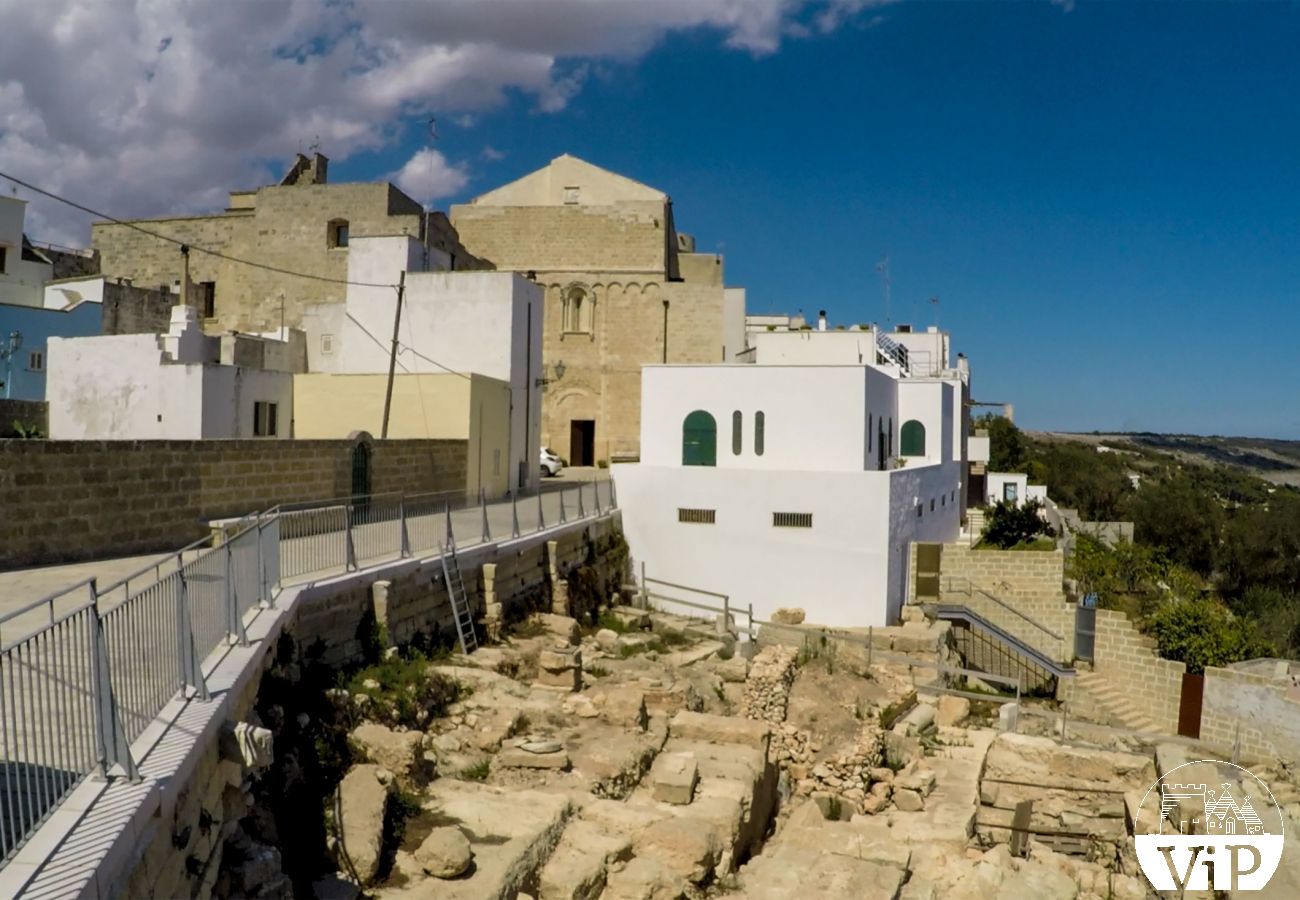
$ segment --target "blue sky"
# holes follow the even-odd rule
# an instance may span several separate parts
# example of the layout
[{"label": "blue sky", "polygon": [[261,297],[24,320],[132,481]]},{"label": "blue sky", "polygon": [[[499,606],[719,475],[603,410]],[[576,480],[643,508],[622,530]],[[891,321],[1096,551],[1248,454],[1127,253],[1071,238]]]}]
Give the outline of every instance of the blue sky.
[{"label": "blue sky", "polygon": [[[757,56],[723,47],[717,32],[701,29],[668,36],[646,57],[629,63],[600,63],[565,109],[543,115],[522,95],[464,127],[443,120],[438,148],[450,159],[472,160],[471,178],[455,201],[510,180],[567,151],[670,192],[680,229],[695,234],[702,249],[723,248],[729,282],[747,287],[750,311],[828,310],[834,322],[885,319],[876,261],[890,254],[894,320],[932,323],[930,296],[939,296],[939,322],[973,361],[975,398],[1015,402],[1018,421],[1027,428],[1182,431],[1300,438],[1295,351],[1300,270],[1300,10],[1291,4],[1080,4],[1068,12],[1049,4],[901,4],[859,18],[832,34],[787,42],[775,53]],[[337,167],[337,177],[367,178],[400,165],[419,138],[380,154],[362,154]],[[505,155],[485,160],[485,146]]]},{"label": "blue sky", "polygon": [[[19,0],[0,0],[0,99],[0,169],[118,216],[154,216],[223,208],[227,190],[274,182],[295,153],[319,140],[335,181],[396,179],[415,195],[426,181],[439,208],[497,186],[568,152],[663,189],[674,198],[678,226],[726,257],[729,282],[747,287],[752,311],[828,311],[837,323],[885,320],[876,262],[891,257],[894,320],[930,324],[936,295],[940,322],[972,360],[976,399],[1014,402],[1019,422],[1033,428],[1156,430],[1300,438],[1294,365],[1300,266],[1300,3],[964,2],[849,0],[206,0],[174,5],[127,0],[48,0],[42,17],[22,16]],[[27,231],[37,239],[86,242],[89,217],[31,196]],[[424,121],[437,115],[440,135],[428,180]]]}]

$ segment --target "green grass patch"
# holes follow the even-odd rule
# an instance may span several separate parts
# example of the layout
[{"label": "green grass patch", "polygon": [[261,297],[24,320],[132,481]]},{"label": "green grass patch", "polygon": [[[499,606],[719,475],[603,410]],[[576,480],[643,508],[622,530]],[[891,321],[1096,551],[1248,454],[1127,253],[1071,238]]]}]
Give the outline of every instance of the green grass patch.
[{"label": "green grass patch", "polygon": [[441,674],[430,671],[432,660],[423,653],[411,652],[406,655],[395,654],[375,664],[354,671],[343,686],[353,695],[362,694],[369,696],[372,702],[365,712],[366,717],[385,724],[410,728],[423,728],[429,720],[443,716],[446,708],[466,694],[458,682]]},{"label": "green grass patch", "polygon": [[485,781],[490,773],[490,760],[485,758],[481,761],[460,771],[459,777],[464,780],[481,782]]}]

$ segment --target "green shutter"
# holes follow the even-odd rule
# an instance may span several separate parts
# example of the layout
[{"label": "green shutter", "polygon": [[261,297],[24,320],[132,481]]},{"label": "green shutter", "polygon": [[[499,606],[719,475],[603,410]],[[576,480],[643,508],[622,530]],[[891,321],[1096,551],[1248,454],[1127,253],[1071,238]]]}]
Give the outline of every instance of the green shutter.
[{"label": "green shutter", "polygon": [[925,429],[923,424],[915,420],[910,420],[901,427],[900,442],[900,455],[905,457],[914,456],[924,456],[926,452],[925,447]]},{"label": "green shutter", "polygon": [[697,410],[687,415],[683,425],[682,452],[682,465],[687,466],[716,466],[716,422],[712,415],[702,410]]}]

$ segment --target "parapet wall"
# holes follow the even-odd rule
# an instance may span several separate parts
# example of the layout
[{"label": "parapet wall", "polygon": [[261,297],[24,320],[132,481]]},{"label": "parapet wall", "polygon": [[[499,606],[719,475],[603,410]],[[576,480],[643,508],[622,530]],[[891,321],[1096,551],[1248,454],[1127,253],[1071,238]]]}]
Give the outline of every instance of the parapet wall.
[{"label": "parapet wall", "polygon": [[[209,520],[243,515],[279,504],[345,497],[352,493],[353,440],[110,441],[0,441],[0,560],[0,569],[167,551],[204,536]],[[371,444],[371,493],[461,491],[465,483],[467,447],[465,440],[386,440]]]},{"label": "parapet wall", "polygon": [[1300,763],[1300,685],[1294,675],[1275,678],[1229,669],[1209,667],[1205,671],[1200,740],[1220,748],[1232,748],[1239,739],[1243,759],[1258,761],[1286,760],[1292,764]]},{"label": "parapet wall", "polygon": [[1099,609],[1096,614],[1096,632],[1093,669],[1123,686],[1125,696],[1136,709],[1145,715],[1163,731],[1170,734],[1178,734],[1178,718],[1185,664],[1158,657],[1154,640],[1140,633],[1122,612]]}]

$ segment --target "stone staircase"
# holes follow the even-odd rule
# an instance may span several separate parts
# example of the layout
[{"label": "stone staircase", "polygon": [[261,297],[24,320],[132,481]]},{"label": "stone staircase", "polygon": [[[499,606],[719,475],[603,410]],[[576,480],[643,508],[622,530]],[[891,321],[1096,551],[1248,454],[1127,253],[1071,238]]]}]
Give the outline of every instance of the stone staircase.
[{"label": "stone staircase", "polygon": [[965,533],[972,540],[981,536],[984,530],[986,523],[986,515],[984,509],[979,507],[973,507],[968,509],[966,514],[967,518]]},{"label": "stone staircase", "polygon": [[1123,689],[1101,673],[1078,671],[1075,676],[1071,704],[1082,713],[1089,713],[1101,718],[1108,718],[1115,724],[1134,731],[1159,733],[1162,729],[1146,715],[1137,709],[1126,696]]}]

